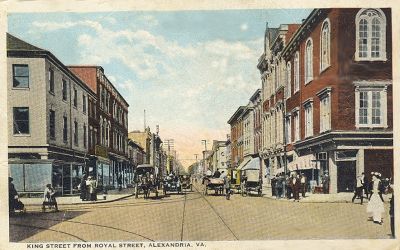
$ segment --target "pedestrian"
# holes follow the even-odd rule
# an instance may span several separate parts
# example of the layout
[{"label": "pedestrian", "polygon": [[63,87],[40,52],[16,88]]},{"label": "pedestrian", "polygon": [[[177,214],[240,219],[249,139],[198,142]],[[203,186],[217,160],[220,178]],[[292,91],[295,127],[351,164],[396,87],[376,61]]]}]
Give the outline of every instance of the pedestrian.
[{"label": "pedestrian", "polygon": [[372,219],[374,223],[381,225],[382,225],[382,215],[384,212],[384,206],[383,202],[384,202],[382,195],[382,184],[380,180],[380,178],[381,174],[377,172],[373,172],[371,186],[372,186],[371,193],[372,193],[369,201],[367,207],[367,213],[371,214],[370,219]]},{"label": "pedestrian", "polygon": [[294,173],[291,179],[290,183],[292,187],[293,197],[294,197],[294,201],[298,201],[299,202],[300,183],[300,181]]},{"label": "pedestrian", "polygon": [[328,194],[329,192],[330,178],[327,171],[325,171],[325,173],[323,177],[322,178],[323,192],[324,194]]},{"label": "pedestrian", "polygon": [[80,189],[80,198],[82,201],[86,201],[87,199],[87,188],[86,181],[87,177],[86,174],[84,175],[83,176],[79,185]]},{"label": "pedestrian", "polygon": [[91,177],[93,176],[89,176],[86,183],[87,184],[90,197],[89,200],[92,201],[96,201],[97,199],[97,195],[96,191],[97,185],[96,181]]},{"label": "pedestrian", "polygon": [[305,173],[301,173],[300,183],[302,195],[303,198],[305,198],[305,196],[307,185],[307,179],[305,175],[303,174]]},{"label": "pedestrian", "polygon": [[368,179],[365,175],[363,171],[362,173],[363,183],[364,194],[365,193],[367,199],[368,199],[369,191],[369,184]]},{"label": "pedestrian", "polygon": [[276,198],[279,199],[282,197],[282,191],[283,187],[282,182],[282,178],[279,174],[276,179],[275,185],[276,187]]},{"label": "pedestrian", "polygon": [[389,211],[390,219],[391,233],[393,238],[395,238],[395,226],[394,203],[394,189],[393,185],[390,185],[390,191],[392,194],[390,201],[390,206]]},{"label": "pedestrian", "polygon": [[290,183],[291,179],[288,173],[286,176],[286,186],[287,190],[286,191],[287,199],[291,199],[292,195],[292,187]]},{"label": "pedestrian", "polygon": [[357,198],[355,197],[359,197],[361,201],[361,206],[363,203],[363,192],[364,186],[363,179],[364,179],[362,175],[361,175],[356,178],[356,187],[353,198],[352,199],[352,203],[354,203],[354,200]]},{"label": "pedestrian", "polygon": [[122,189],[122,176],[120,173],[117,178],[118,190],[121,191]]},{"label": "pedestrian", "polygon": [[13,179],[12,177],[8,177],[9,189],[9,212],[14,212],[14,210],[17,206],[18,198],[18,194],[13,183],[12,184]]},{"label": "pedestrian", "polygon": [[45,211],[45,205],[48,204],[49,206],[53,206],[53,204],[55,208],[55,212],[58,212],[58,205],[55,196],[56,193],[54,189],[51,184],[47,184],[45,189],[44,192],[44,199],[42,205],[42,210]]},{"label": "pedestrian", "polygon": [[271,186],[272,192],[272,196],[276,196],[276,186],[277,176],[273,176],[273,178],[271,180]]},{"label": "pedestrian", "polygon": [[281,174],[282,188],[282,197],[285,198],[286,196],[286,192],[287,186],[286,177],[284,173]]}]

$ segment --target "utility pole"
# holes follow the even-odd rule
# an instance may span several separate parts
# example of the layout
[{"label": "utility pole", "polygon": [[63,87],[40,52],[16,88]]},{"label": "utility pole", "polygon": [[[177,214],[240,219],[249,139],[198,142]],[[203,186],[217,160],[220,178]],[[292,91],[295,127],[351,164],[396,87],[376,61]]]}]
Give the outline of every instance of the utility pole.
[{"label": "utility pole", "polygon": [[205,148],[205,150],[203,154],[203,173],[208,170],[205,169],[206,167],[205,155],[207,151],[207,141],[206,139],[201,141],[204,142]]},{"label": "utility pole", "polygon": [[196,167],[196,171],[198,174],[198,166],[199,168],[198,163],[198,154],[194,154],[195,156],[196,161],[196,165],[197,169]]}]

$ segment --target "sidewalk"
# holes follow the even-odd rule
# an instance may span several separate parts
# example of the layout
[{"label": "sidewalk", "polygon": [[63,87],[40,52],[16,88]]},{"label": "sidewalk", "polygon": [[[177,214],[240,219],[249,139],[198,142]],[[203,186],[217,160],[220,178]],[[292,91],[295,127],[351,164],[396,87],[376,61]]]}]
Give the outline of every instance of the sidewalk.
[{"label": "sidewalk", "polygon": [[[315,194],[307,192],[305,198],[301,197],[301,192],[300,195],[300,203],[352,203],[352,198],[354,194],[353,192],[347,192],[332,194]],[[274,196],[272,196],[272,189],[269,187],[265,188],[264,186],[263,193],[263,197],[266,198],[284,202],[292,202],[295,200],[291,199],[289,200],[286,198],[282,198],[278,199]],[[383,195],[385,202],[389,202],[390,196],[391,195]],[[360,203],[360,199],[356,199],[354,203]],[[367,200],[364,196],[364,203],[368,203],[368,198]]]},{"label": "sidewalk", "polygon": [[[105,200],[104,201],[103,195],[102,193],[98,193],[97,197],[97,201],[81,201],[80,196],[78,195],[74,196],[70,196],[56,197],[58,205],[76,205],[87,204],[102,203],[106,203],[115,201],[123,199],[134,195],[134,188],[126,188],[119,191],[118,190],[118,189],[113,190],[109,190]],[[38,198],[20,198],[21,202],[22,202],[26,205],[31,206],[37,206],[42,205],[43,199],[42,197]]]}]

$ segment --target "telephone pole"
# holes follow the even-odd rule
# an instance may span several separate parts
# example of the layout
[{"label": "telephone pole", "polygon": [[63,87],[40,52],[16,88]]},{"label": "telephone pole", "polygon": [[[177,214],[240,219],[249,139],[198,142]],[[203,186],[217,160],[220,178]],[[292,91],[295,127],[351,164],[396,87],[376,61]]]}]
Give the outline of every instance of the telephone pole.
[{"label": "telephone pole", "polygon": [[203,153],[203,173],[207,171],[206,168],[205,155],[207,151],[207,140],[205,139],[201,141],[204,142],[205,150]]}]

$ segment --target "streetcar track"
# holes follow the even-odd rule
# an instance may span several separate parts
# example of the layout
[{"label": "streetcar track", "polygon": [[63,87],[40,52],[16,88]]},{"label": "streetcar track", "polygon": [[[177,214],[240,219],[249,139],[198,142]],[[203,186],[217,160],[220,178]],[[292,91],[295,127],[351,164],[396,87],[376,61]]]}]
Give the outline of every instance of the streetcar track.
[{"label": "streetcar track", "polygon": [[58,230],[52,229],[47,228],[38,226],[29,225],[14,223],[10,223],[10,225],[24,227],[30,228],[39,229],[50,231],[51,231],[67,235],[71,236],[81,241],[85,242],[87,241],[73,234]]},{"label": "streetcar track", "polygon": [[185,191],[184,200],[183,213],[182,218],[181,233],[181,235],[180,240],[183,241],[184,224],[185,215],[186,203],[187,199],[186,198],[186,193]]},{"label": "streetcar track", "polygon": [[77,224],[87,225],[97,227],[101,227],[115,230],[124,232],[138,236],[139,236],[150,241],[154,242],[154,240],[143,235],[137,233],[122,229],[113,227],[111,226],[102,225],[90,223],[84,222],[75,221],[71,220],[51,219],[47,218],[38,218],[38,220],[50,221],[61,222],[65,222]]},{"label": "streetcar track", "polygon": [[196,188],[198,187],[194,187],[197,191],[198,192],[199,192],[201,196],[208,204],[214,212],[219,218],[228,230],[229,230],[236,240],[239,240],[235,233],[233,231],[227,224],[223,219],[221,216],[216,210],[209,200],[205,198],[205,196]]}]

